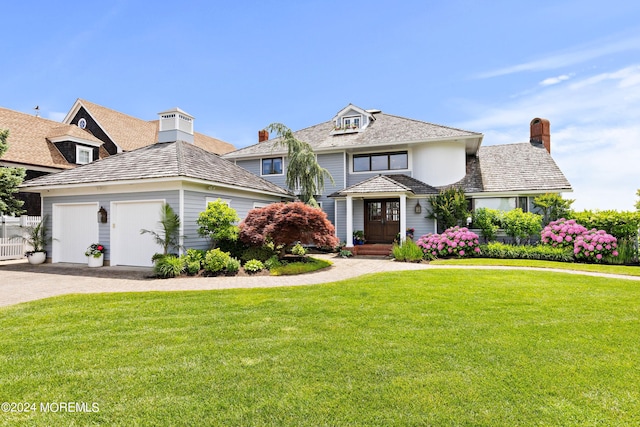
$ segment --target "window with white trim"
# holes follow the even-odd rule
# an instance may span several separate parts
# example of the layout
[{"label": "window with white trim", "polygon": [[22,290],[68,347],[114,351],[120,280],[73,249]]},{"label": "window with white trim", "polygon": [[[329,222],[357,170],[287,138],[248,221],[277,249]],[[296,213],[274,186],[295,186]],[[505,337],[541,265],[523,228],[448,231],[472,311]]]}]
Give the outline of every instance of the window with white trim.
[{"label": "window with white trim", "polygon": [[79,164],[87,164],[93,161],[93,149],[85,147],[80,146],[76,146],[76,163]]},{"label": "window with white trim", "polygon": [[276,157],[274,158],[263,158],[261,162],[261,175],[279,175],[283,174],[283,157]]},{"label": "window with white trim", "polygon": [[361,116],[351,116],[347,117],[343,117],[342,120],[343,127],[346,129],[351,128],[357,129],[360,128],[361,124]]},{"label": "window with white trim", "polygon": [[218,200],[230,207],[231,205],[231,199],[223,199],[219,197],[206,197],[205,200],[205,210],[207,206],[208,208],[208,204],[211,203],[215,202]]}]

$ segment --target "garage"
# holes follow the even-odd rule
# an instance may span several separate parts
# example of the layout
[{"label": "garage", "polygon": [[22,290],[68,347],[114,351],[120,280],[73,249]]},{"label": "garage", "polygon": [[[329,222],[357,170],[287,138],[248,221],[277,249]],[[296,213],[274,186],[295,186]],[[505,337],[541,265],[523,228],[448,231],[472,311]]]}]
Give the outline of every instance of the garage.
[{"label": "garage", "polygon": [[159,223],[161,216],[161,209],[164,201],[160,200],[150,201],[111,202],[111,254],[110,259],[111,265],[144,266],[153,266],[151,259],[153,254],[164,251],[162,246],[158,245],[151,234],[140,234],[140,230],[145,229],[160,232]]},{"label": "garage", "polygon": [[79,204],[54,204],[52,207],[52,231],[51,236],[53,237],[52,246],[52,262],[57,263],[61,262],[76,263],[86,263],[87,259],[84,254],[88,246],[93,243],[97,243],[99,239],[98,229],[97,214],[99,207],[97,203],[83,203]]}]

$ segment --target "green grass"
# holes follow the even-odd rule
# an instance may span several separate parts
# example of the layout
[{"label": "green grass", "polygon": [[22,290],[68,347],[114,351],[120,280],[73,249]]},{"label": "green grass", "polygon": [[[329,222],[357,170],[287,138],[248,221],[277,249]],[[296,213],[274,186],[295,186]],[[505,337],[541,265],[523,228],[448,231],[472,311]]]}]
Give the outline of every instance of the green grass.
[{"label": "green grass", "polygon": [[346,282],[306,287],[190,292],[77,295],[53,298],[0,309],[0,402],[98,402],[98,413],[0,413],[0,425],[246,425],[257,426],[382,425],[557,426],[640,425],[640,286],[637,282],[539,271],[433,270],[370,275]]},{"label": "green grass", "polygon": [[549,261],[518,259],[501,259],[479,258],[462,258],[458,259],[446,259],[429,261],[433,265],[456,265],[479,266],[506,266],[525,267],[548,268],[612,274],[636,276],[640,276],[640,266],[624,266],[616,265],[594,264],[570,263]]},{"label": "green grass", "polygon": [[309,257],[306,262],[292,262],[271,268],[270,273],[272,276],[291,275],[297,275],[311,272],[326,268],[332,265],[332,261]]}]

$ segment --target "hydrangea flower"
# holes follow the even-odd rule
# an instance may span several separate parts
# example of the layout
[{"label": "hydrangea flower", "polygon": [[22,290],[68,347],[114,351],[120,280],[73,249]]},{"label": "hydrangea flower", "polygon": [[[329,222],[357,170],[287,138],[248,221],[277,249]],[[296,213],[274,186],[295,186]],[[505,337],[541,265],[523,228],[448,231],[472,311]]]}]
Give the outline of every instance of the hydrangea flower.
[{"label": "hydrangea flower", "polygon": [[456,255],[460,257],[467,256],[470,254],[480,252],[478,235],[463,227],[453,227],[444,231],[441,235],[435,234],[429,234],[421,236],[416,242],[422,249],[424,253],[434,257]]}]

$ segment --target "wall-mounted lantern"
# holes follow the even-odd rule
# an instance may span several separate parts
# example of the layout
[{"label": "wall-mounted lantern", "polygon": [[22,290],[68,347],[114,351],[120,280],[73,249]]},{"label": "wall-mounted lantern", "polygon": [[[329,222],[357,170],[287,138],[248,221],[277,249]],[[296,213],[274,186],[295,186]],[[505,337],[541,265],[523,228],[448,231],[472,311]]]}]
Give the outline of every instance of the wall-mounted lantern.
[{"label": "wall-mounted lantern", "polygon": [[100,208],[97,213],[97,219],[99,223],[107,223],[107,211],[103,208],[105,207],[100,207]]},{"label": "wall-mounted lantern", "polygon": [[416,214],[420,214],[422,212],[422,208],[419,202],[419,200],[415,206],[414,210]]}]

